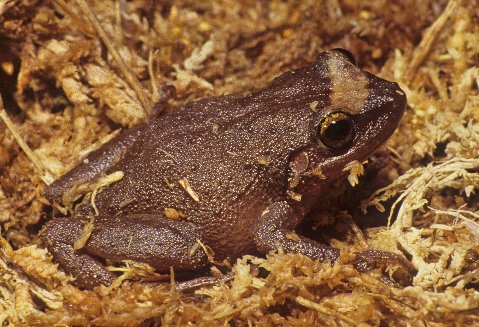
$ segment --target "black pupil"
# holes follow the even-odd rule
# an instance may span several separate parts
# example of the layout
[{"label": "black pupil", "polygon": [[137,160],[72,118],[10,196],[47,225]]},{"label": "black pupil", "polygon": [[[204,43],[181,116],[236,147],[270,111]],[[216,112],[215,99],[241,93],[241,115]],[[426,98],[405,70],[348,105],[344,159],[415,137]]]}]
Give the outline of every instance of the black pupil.
[{"label": "black pupil", "polygon": [[339,120],[336,120],[332,122],[331,123],[328,127],[325,134],[327,138],[333,141],[340,141],[345,139],[350,135],[352,127],[351,121],[348,119],[343,119]]}]

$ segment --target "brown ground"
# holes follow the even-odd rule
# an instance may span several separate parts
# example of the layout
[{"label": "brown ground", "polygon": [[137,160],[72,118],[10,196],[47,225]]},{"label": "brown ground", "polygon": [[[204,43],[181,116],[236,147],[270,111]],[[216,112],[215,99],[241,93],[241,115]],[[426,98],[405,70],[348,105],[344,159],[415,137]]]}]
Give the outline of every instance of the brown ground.
[{"label": "brown ground", "polygon": [[[479,4],[476,0],[374,1],[332,0],[238,1],[228,0],[204,1],[84,1],[0,0],[0,92],[7,112],[1,114],[3,121],[13,120],[14,126],[0,125],[0,218],[2,250],[0,254],[0,323],[18,325],[137,325],[143,323],[170,325],[237,325],[338,326],[471,325],[479,323],[479,199],[475,192],[479,185]],[[299,255],[272,253],[265,258],[245,257],[232,264],[235,280],[181,294],[166,286],[151,289],[137,282],[156,276],[147,266],[129,262],[114,267],[121,278],[111,287],[82,292],[71,284],[72,278],[60,271],[46,251],[38,247],[38,229],[53,213],[42,193],[46,185],[63,174],[120,128],[127,128],[144,119],[152,103],[159,99],[158,89],[167,81],[176,85],[177,99],[171,102],[172,110],[190,99],[233,92],[247,92],[261,87],[281,72],[311,62],[320,51],[336,47],[348,48],[356,55],[359,65],[386,78],[398,81],[409,97],[409,108],[396,134],[365,166],[365,174],[353,189],[345,179],[334,195],[301,227],[307,234],[321,236],[343,251],[334,267]],[[407,286],[393,266],[360,274],[352,265],[355,254],[367,247],[399,253],[412,262],[417,272]],[[99,39],[98,29],[89,17],[95,15],[108,35]],[[27,157],[14,136],[15,131],[32,151]],[[124,62],[114,56],[114,48]],[[385,228],[389,217],[392,228]]]}]

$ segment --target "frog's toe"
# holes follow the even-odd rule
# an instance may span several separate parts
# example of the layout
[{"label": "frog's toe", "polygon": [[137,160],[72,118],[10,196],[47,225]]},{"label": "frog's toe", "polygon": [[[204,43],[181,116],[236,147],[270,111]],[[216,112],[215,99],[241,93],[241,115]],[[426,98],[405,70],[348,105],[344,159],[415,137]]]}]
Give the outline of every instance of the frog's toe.
[{"label": "frog's toe", "polygon": [[384,272],[388,271],[392,271],[392,274],[384,274],[386,283],[396,283],[401,286],[406,286],[412,284],[412,279],[417,272],[413,265],[403,256],[399,254],[386,251],[382,251],[367,249],[357,254],[353,264],[356,269],[360,272],[369,272],[378,269]]}]

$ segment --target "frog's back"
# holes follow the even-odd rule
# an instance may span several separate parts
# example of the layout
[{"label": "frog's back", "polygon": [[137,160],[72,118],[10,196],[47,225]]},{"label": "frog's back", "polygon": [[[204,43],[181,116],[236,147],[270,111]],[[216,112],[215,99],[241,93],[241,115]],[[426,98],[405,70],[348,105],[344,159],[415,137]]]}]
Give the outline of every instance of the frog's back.
[{"label": "frog's back", "polygon": [[272,108],[259,99],[264,93],[246,97],[228,96],[194,102],[176,112],[164,116],[148,126],[141,137],[123,160],[114,167],[111,171],[124,171],[124,180],[110,186],[97,198],[97,205],[99,209],[115,215],[122,211],[130,213],[154,213],[163,212],[167,208],[172,208],[196,221],[206,215],[218,216],[242,206],[245,199],[259,199],[262,207],[281,195],[287,172],[288,154],[291,148],[306,141],[307,117],[303,119],[291,118],[276,106]]},{"label": "frog's back", "polygon": [[[312,111],[307,103],[301,102],[303,113],[291,114],[303,99],[292,97],[288,101],[280,100],[275,90],[267,90],[248,96],[225,96],[193,102],[175,112],[163,116],[148,126],[140,138],[124,159],[115,166],[111,171],[124,171],[123,179],[107,188],[97,197],[96,202],[99,211],[116,216],[121,214],[150,213],[165,217],[164,212],[173,209],[185,220],[193,223],[202,231],[204,239],[218,243],[227,240],[229,245],[221,247],[232,251],[231,246],[239,247],[236,252],[240,253],[253,244],[251,230],[264,208],[284,197],[290,151],[309,141],[309,116]],[[227,231],[233,235],[224,235]]]}]

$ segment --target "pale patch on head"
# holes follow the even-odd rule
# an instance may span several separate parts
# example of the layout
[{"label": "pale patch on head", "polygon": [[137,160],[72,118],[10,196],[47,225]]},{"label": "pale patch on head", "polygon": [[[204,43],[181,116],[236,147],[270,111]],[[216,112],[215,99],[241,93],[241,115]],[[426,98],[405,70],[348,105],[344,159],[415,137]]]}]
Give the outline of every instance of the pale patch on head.
[{"label": "pale patch on head", "polygon": [[368,80],[365,74],[357,67],[352,64],[340,53],[334,51],[328,52],[328,67],[332,84],[331,101],[331,105],[335,107],[341,108],[353,114],[360,112],[367,100],[368,96]]}]

